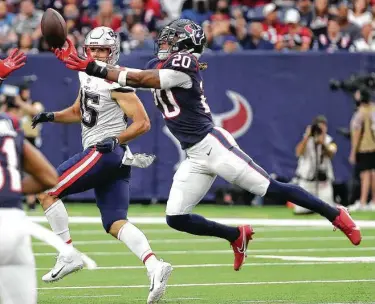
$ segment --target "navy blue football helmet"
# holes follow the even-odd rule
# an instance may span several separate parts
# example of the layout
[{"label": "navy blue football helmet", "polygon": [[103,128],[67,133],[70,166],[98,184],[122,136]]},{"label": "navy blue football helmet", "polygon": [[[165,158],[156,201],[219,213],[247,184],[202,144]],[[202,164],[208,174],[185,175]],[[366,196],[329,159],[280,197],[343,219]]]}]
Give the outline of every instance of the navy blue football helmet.
[{"label": "navy blue football helmet", "polygon": [[[157,39],[156,44],[156,54],[160,60],[166,60],[170,54],[181,51],[185,51],[190,53],[199,58],[203,52],[207,42],[203,29],[198,25],[192,21],[187,19],[179,19],[172,22],[163,28],[160,32]],[[168,49],[161,49],[160,46],[166,44],[169,46]]]}]

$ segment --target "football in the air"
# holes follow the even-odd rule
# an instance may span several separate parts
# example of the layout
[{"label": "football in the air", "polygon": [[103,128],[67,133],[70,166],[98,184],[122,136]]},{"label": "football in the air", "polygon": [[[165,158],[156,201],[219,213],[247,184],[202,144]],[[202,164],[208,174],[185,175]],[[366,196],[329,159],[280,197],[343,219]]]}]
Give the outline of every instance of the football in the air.
[{"label": "football in the air", "polygon": [[46,41],[50,47],[55,48],[61,48],[64,44],[66,40],[67,36],[67,30],[66,23],[63,17],[56,10],[49,8],[44,13],[41,22],[41,27],[42,33]]}]

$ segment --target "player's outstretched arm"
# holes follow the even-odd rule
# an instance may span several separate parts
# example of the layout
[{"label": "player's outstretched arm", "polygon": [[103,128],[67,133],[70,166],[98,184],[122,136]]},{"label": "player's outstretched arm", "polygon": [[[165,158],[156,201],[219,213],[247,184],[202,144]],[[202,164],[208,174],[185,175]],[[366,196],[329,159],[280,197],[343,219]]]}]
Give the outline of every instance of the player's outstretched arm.
[{"label": "player's outstretched arm", "polygon": [[24,66],[26,62],[26,58],[25,54],[17,49],[13,49],[7,58],[3,60],[0,60],[0,85],[4,80],[4,79],[14,71]]},{"label": "player's outstretched arm", "polygon": [[77,123],[81,121],[80,102],[80,92],[76,100],[72,106],[65,109],[61,111],[55,112],[44,112],[40,113],[33,117],[32,122],[32,127],[34,128],[40,123],[48,122],[67,123]]},{"label": "player's outstretched arm", "polygon": [[25,139],[23,147],[23,158],[25,171],[29,174],[22,181],[22,189],[23,193],[28,194],[36,194],[53,187],[58,183],[58,175],[55,169],[43,155],[33,146]]},{"label": "player's outstretched arm", "polygon": [[138,97],[135,92],[124,93],[113,91],[112,94],[112,98],[116,100],[119,105],[124,112],[126,116],[130,118],[132,122],[129,127],[122,132],[118,137],[119,143],[126,143],[147,132],[150,130],[150,121],[146,111],[142,103]]}]

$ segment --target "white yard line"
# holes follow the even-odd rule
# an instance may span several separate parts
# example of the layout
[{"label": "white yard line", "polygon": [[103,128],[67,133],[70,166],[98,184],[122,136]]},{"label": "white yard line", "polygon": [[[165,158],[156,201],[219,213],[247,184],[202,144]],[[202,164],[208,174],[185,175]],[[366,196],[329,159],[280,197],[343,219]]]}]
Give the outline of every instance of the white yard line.
[{"label": "white yard line", "polygon": [[99,298],[116,297],[120,297],[123,295],[79,295],[77,296],[54,296],[54,298]]},{"label": "white yard line", "polygon": [[303,261],[310,262],[308,261],[315,262],[353,262],[374,263],[375,261],[375,256],[371,256],[349,257],[320,257],[298,256],[283,256],[263,255],[255,255],[256,258],[274,259],[278,259],[288,261]]},{"label": "white yard line", "polygon": [[[346,264],[369,263],[373,263],[373,260],[362,259],[364,260],[356,259],[351,260],[347,260],[334,262],[335,261],[316,261],[286,262],[252,263],[246,263],[242,266],[254,267],[261,266],[259,267],[274,266],[292,266],[319,265],[336,264],[334,265],[342,264]],[[188,264],[186,265],[173,265],[173,268],[210,268],[229,267],[233,267],[233,264]],[[146,268],[143,266],[101,266],[103,267],[98,267],[89,271],[106,270],[125,270],[136,269],[143,270]],[[50,270],[50,268],[37,268],[38,271],[45,271]]]},{"label": "white yard line", "polygon": [[[261,253],[296,253],[319,252],[340,252],[363,251],[375,251],[375,247],[349,247],[345,248],[313,248],[291,249],[254,249],[248,248],[248,256]],[[166,251],[162,251],[154,250],[159,255],[183,255],[187,254],[192,255],[196,254],[200,255],[223,254],[229,254],[233,252],[232,250],[194,250]],[[123,251],[113,252],[107,251],[109,252],[83,252],[90,256],[133,256],[134,254],[130,252]],[[34,253],[34,256],[56,256],[56,252],[47,252],[45,253]]]},{"label": "white yard line", "polygon": [[[252,282],[223,282],[203,283],[181,284],[172,284],[168,285],[168,288],[179,287],[197,287],[204,286],[208,287],[215,286],[235,286],[258,285],[280,285],[303,284],[330,284],[353,283],[362,283],[375,282],[375,279],[360,279],[358,280],[316,280],[294,281],[288,281]],[[89,289],[120,289],[143,288],[148,288],[150,285],[136,285],[102,286],[97,286],[72,286],[50,287],[41,287],[36,289],[41,290],[56,290]]]},{"label": "white yard line", "polygon": [[[312,237],[288,237],[254,238],[253,242],[293,242],[306,241],[310,242],[327,241],[347,241],[344,235],[338,233],[338,236]],[[217,238],[198,238],[190,238],[164,239],[160,239],[148,240],[152,244],[177,244],[200,243],[212,243],[225,242],[221,239]],[[121,242],[114,240],[102,240],[80,241],[76,241],[72,240],[74,245],[91,245],[108,244],[121,244]],[[32,246],[51,246],[42,242],[34,242]],[[375,236],[364,236],[363,241],[371,240],[375,240]]]},{"label": "white yard line", "polygon": [[[210,218],[210,219],[224,224],[233,225],[238,225],[247,224],[263,226],[273,226],[294,227],[298,226],[307,227],[332,227],[331,223],[324,219],[262,219],[240,218]],[[130,217],[129,221],[135,224],[166,224],[165,217]],[[96,217],[72,216],[68,218],[70,223],[88,224],[101,224],[101,217]],[[363,228],[375,228],[375,221],[365,220],[356,221],[357,225]],[[29,218],[34,221],[40,223],[47,223],[47,219],[43,216],[30,216]]]}]

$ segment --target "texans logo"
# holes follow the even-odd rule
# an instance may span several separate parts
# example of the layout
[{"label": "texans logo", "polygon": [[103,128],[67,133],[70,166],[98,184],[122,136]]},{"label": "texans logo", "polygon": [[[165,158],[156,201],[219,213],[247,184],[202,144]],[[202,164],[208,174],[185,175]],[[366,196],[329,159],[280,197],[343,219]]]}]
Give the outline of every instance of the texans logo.
[{"label": "texans logo", "polygon": [[[224,113],[216,114],[212,113],[213,120],[215,125],[223,128],[230,132],[235,139],[239,138],[246,133],[249,129],[252,123],[253,119],[253,112],[251,106],[245,97],[234,91],[228,90],[227,89],[226,94],[233,103],[233,109],[229,111]],[[176,171],[180,163],[186,158],[186,153],[181,148],[180,144],[176,138],[172,134],[165,125],[163,128],[163,133],[168,136],[175,145],[179,153],[179,162],[175,164],[174,168]]]},{"label": "texans logo", "polygon": [[195,45],[201,45],[202,40],[204,39],[204,35],[205,35],[201,27],[197,26],[196,25],[194,29],[190,24],[184,27],[185,31],[189,33],[192,40]]}]

